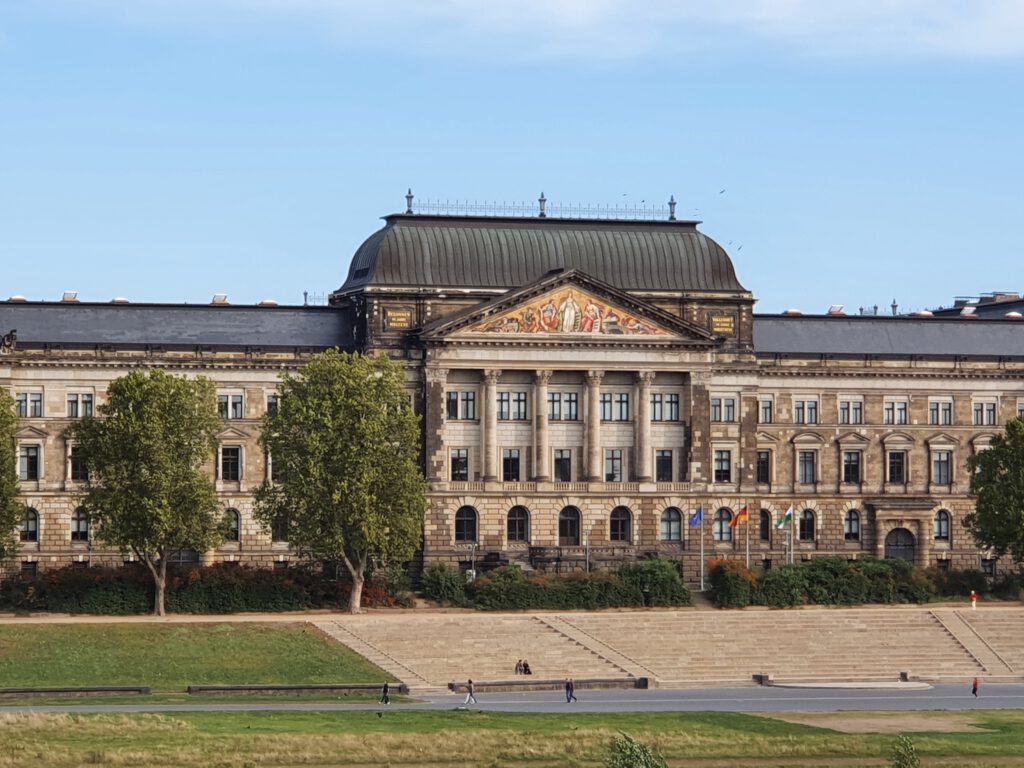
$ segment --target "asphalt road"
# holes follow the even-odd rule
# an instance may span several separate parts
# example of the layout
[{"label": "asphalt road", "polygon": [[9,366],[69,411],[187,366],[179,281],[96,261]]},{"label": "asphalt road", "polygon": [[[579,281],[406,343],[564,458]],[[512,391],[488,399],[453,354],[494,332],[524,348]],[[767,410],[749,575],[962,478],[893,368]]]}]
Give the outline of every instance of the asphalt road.
[{"label": "asphalt road", "polygon": [[[722,689],[581,690],[577,690],[578,703],[567,704],[561,691],[478,694],[478,703],[469,708],[490,711],[540,713],[561,712],[693,712],[697,711],[756,712],[880,710],[885,711],[998,709],[1024,709],[1024,684],[983,683],[979,697],[974,699],[968,685],[938,685],[925,690],[755,687]],[[0,713],[68,713],[216,712],[297,711],[388,711],[442,710],[462,707],[465,695],[445,694],[412,703],[393,704],[387,707],[364,703],[298,702],[139,704],[104,705],[100,704],[0,707]]]}]

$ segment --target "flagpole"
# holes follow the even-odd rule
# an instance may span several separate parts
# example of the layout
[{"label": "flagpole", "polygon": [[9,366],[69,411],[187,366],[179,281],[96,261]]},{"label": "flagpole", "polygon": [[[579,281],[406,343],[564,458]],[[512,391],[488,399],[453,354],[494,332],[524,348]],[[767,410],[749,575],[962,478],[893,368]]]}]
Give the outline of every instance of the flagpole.
[{"label": "flagpole", "polygon": [[746,566],[749,570],[750,566],[750,526],[749,507],[744,507],[748,509],[748,513],[746,521]]},{"label": "flagpole", "polygon": [[698,524],[698,534],[700,541],[700,591],[703,592],[705,588],[704,578],[705,576],[704,548],[703,525],[703,514]]},{"label": "flagpole", "polygon": [[790,554],[790,565],[794,564],[795,560],[794,551],[794,541],[793,530],[795,525],[796,517],[795,508],[794,510],[789,528]]}]

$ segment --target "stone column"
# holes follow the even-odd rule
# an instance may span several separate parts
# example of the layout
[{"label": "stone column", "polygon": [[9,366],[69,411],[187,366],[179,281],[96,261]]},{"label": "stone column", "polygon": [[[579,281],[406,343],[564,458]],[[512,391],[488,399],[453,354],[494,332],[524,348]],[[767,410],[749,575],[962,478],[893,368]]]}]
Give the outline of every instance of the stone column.
[{"label": "stone column", "polygon": [[924,568],[929,567],[932,553],[933,527],[933,518],[929,515],[927,518],[918,520],[917,530],[918,534],[916,542],[916,546],[918,562],[914,564]]},{"label": "stone column", "polygon": [[434,483],[449,479],[445,476],[447,461],[444,433],[446,416],[446,404],[445,391],[448,369],[427,367],[424,372],[426,380],[424,418],[426,468],[427,480]]},{"label": "stone column", "polygon": [[497,385],[502,372],[498,370],[485,370],[484,375],[484,458],[483,481],[496,481],[498,477],[497,401]]},{"label": "stone column", "polygon": [[587,464],[586,469],[586,480],[593,482],[603,481],[601,446],[600,386],[604,375],[603,371],[587,371],[586,376],[586,392],[587,410],[584,434],[584,443],[586,447]]},{"label": "stone column", "polygon": [[650,482],[652,478],[651,464],[652,460],[651,437],[650,389],[655,377],[655,373],[650,371],[640,371],[636,377],[636,402],[634,426],[634,430],[636,457],[635,465],[636,469],[636,479],[641,482]]},{"label": "stone column", "polygon": [[553,372],[549,370],[538,370],[535,375],[534,402],[534,481],[546,482],[550,479],[550,460],[549,453],[547,400],[548,396],[548,385]]}]

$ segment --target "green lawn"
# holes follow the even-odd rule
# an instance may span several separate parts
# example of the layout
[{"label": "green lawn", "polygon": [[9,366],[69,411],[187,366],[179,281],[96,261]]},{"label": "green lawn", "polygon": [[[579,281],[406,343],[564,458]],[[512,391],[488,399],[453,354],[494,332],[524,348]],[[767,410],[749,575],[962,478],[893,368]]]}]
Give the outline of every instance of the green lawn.
[{"label": "green lawn", "polygon": [[[779,721],[766,716],[714,713],[625,715],[525,715],[471,711],[411,712],[387,711],[328,713],[196,713],[165,715],[0,715],[0,768],[44,765],[54,768],[83,764],[111,765],[243,768],[250,766],[349,766],[398,765],[501,768],[524,765],[593,768],[600,766],[616,733],[627,732],[662,751],[671,766],[714,766],[718,768],[741,768],[747,766],[884,766],[896,736],[892,733],[843,734],[833,730]],[[931,713],[936,730],[910,734],[925,766],[1024,766],[1024,713],[1017,711],[977,711],[965,714]],[[979,731],[953,732],[966,719]],[[902,713],[879,716],[899,721]]]},{"label": "green lawn", "polygon": [[391,676],[343,646],[330,640],[308,624],[299,622],[286,624],[227,623],[211,624],[66,624],[0,625],[0,687],[71,687],[121,685],[150,686],[154,692],[182,691],[189,685],[232,684],[379,683]]}]

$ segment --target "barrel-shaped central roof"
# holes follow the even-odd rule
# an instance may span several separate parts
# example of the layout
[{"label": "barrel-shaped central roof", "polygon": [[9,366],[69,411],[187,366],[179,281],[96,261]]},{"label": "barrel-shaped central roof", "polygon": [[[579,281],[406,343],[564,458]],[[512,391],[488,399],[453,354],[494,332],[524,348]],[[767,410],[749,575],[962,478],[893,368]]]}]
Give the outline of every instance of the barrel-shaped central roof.
[{"label": "barrel-shaped central roof", "polygon": [[730,258],[719,244],[696,229],[697,222],[600,220],[404,215],[386,216],[386,225],[362,243],[353,258],[347,279],[335,296],[370,287],[469,289],[512,289],[534,281],[555,269],[575,269],[624,291],[688,291],[726,293],[748,293],[738,280]]}]

